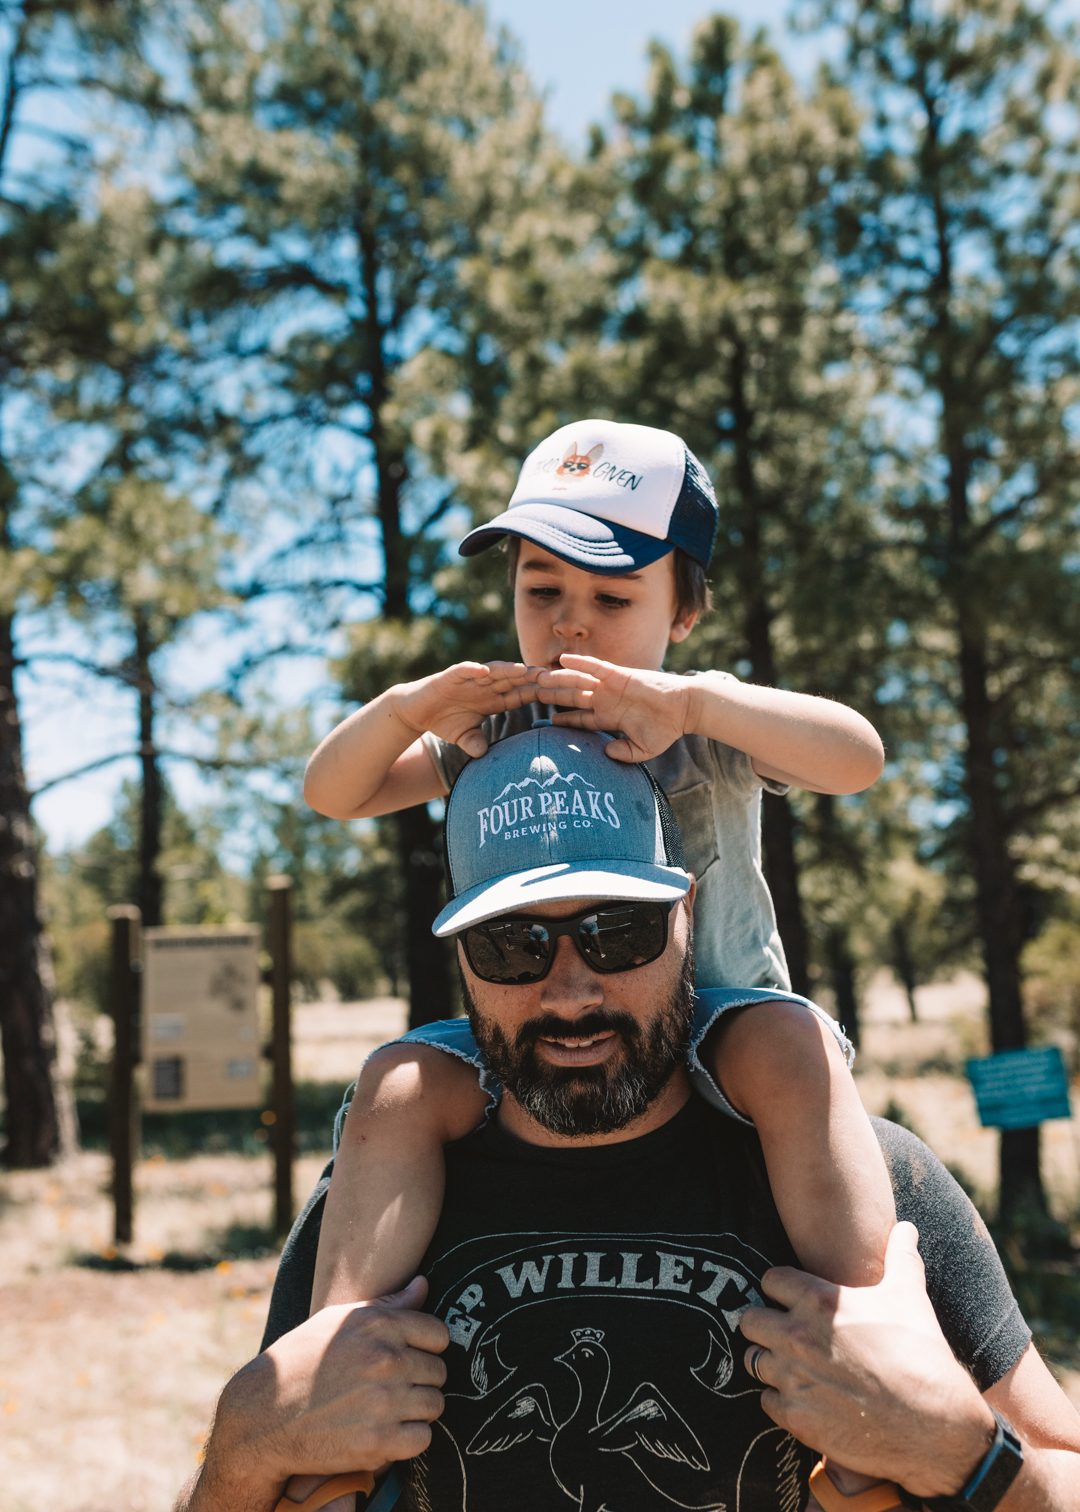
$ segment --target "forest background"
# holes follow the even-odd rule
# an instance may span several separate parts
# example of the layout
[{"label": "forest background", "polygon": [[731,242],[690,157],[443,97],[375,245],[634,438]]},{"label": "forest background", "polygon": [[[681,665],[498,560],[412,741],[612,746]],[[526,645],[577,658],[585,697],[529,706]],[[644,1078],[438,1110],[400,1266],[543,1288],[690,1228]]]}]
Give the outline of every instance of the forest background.
[{"label": "forest background", "polygon": [[[842,698],[875,722],[888,750],[885,777],[864,796],[766,798],[764,854],[796,990],[828,991],[855,1037],[863,984],[884,963],[908,990],[966,965],[985,974],[993,1049],[1053,1039],[1080,1065],[1080,593],[1080,352],[1080,52],[1066,12],[1004,0],[836,0],[800,12],[807,36],[829,27],[831,62],[797,81],[766,37],[705,15],[685,59],[656,43],[641,96],[620,95],[580,150],[556,138],[511,40],[462,0],[26,1],[0,4],[0,835],[0,1005],[9,1165],[45,1164],[68,1139],[55,1072],[54,997],[75,1004],[85,1027],[107,1001],[108,905],[136,901],[147,924],[260,919],[269,871],[294,878],[301,987],[409,995],[414,1023],[455,1011],[450,959],[428,930],[442,890],[439,805],[352,827],[318,818],[298,798],[301,766],[325,726],[326,703],[290,696],[290,667],[323,657],[342,712],[388,685],[463,658],[515,654],[501,554],[464,561],[452,549],[465,528],[503,508],[523,456],[554,427],[590,413],[676,429],[711,471],[722,515],[711,575],[717,607],[668,665],[729,668],[747,679]],[[110,822],[83,844],[52,851],[32,824],[18,698],[60,667],[128,700],[131,740],[102,756],[87,751],[77,717],[64,732],[69,764],[38,791],[123,760],[135,765]],[[1005,1215],[1042,1204],[1037,1129],[1002,1136],[1001,1193]],[[204,775],[199,803],[178,801],[178,772]]]}]

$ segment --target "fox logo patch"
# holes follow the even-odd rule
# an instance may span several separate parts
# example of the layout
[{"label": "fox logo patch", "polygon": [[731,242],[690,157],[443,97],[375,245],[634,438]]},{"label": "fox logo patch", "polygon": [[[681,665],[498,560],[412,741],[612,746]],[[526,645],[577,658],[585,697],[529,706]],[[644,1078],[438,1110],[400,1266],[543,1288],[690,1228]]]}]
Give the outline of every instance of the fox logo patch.
[{"label": "fox logo patch", "polygon": [[602,455],[604,448],[601,442],[586,453],[579,453],[576,448],[576,443],[571,442],[557,470],[557,475],[579,479],[589,475],[592,466]]}]

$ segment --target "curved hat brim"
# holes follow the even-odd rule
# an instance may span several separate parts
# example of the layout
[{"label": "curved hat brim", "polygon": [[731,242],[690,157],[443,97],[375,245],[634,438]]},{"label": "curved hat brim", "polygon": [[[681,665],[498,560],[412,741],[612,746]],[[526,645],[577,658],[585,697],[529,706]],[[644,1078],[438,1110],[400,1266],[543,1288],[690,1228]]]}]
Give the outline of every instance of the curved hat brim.
[{"label": "curved hat brim", "polygon": [[540,546],[568,564],[599,574],[620,575],[646,566],[674,550],[672,543],[618,524],[559,505],[536,503],[518,505],[470,532],[459,545],[458,550],[463,557],[478,554],[509,534],[515,534]]},{"label": "curved hat brim", "polygon": [[555,864],[511,874],[479,884],[448,903],[435,920],[432,933],[441,938],[503,914],[526,912],[537,904],[579,900],[675,902],[690,890],[690,874],[678,868],[619,860]]}]

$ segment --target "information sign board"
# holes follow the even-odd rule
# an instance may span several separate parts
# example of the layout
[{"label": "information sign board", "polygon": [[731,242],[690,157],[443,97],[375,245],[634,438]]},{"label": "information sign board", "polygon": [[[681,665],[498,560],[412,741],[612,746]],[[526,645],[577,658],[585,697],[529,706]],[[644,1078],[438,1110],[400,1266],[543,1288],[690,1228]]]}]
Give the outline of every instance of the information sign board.
[{"label": "information sign board", "polygon": [[144,1079],[142,1105],[146,1111],[204,1110],[261,1106],[264,1101],[257,1008],[259,927],[243,925],[218,927],[165,927],[144,929],[142,1005]]},{"label": "information sign board", "polygon": [[1001,1052],[986,1058],[968,1060],[967,1069],[975,1093],[982,1126],[1009,1129],[1033,1127],[1047,1120],[1071,1117],[1067,1076],[1059,1047],[1052,1046]]}]

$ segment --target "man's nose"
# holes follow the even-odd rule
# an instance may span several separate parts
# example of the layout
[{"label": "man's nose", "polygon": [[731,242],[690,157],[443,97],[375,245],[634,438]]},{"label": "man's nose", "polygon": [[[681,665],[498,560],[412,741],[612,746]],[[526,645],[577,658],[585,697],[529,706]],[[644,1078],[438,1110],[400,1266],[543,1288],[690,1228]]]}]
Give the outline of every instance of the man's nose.
[{"label": "man's nose", "polygon": [[544,1010],[572,1017],[599,1007],[604,1001],[603,979],[589,967],[568,937],[564,935],[557,940],[555,957],[549,972],[541,984],[541,1003]]}]

